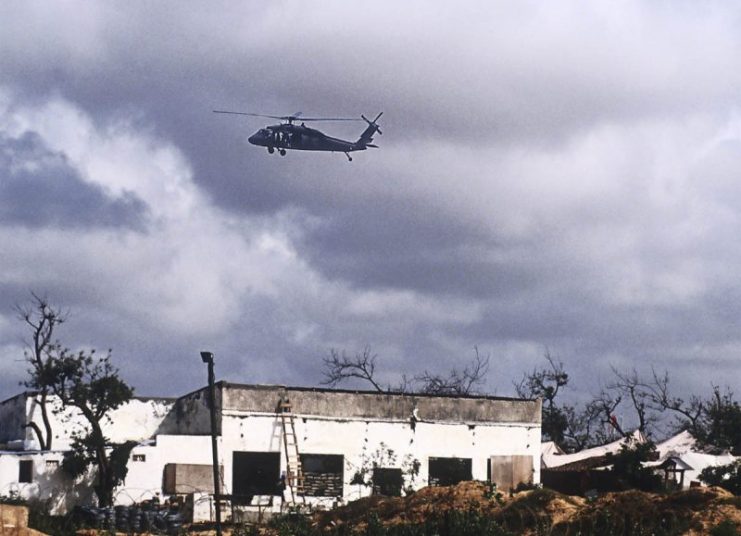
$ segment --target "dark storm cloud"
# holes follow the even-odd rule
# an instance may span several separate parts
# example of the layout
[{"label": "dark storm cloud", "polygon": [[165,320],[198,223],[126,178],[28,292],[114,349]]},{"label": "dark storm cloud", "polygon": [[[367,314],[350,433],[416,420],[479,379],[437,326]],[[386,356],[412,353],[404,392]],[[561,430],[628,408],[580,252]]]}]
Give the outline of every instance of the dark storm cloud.
[{"label": "dark storm cloud", "polygon": [[50,151],[36,133],[26,132],[21,137],[15,138],[0,134],[0,224],[20,225],[34,227],[77,228],[102,227],[118,227],[143,230],[147,217],[147,205],[133,193],[124,193],[119,199],[112,199],[97,185],[86,183],[62,155]]},{"label": "dark storm cloud", "polygon": [[481,298],[512,295],[533,285],[535,275],[527,265],[511,260],[496,259],[497,251],[507,252],[511,244],[499,244],[496,236],[487,236],[459,221],[452,221],[420,203],[405,201],[391,201],[384,204],[372,204],[354,207],[336,212],[322,225],[312,230],[298,248],[314,266],[331,279],[340,278],[359,288],[377,288],[410,289],[424,293],[457,295]]}]

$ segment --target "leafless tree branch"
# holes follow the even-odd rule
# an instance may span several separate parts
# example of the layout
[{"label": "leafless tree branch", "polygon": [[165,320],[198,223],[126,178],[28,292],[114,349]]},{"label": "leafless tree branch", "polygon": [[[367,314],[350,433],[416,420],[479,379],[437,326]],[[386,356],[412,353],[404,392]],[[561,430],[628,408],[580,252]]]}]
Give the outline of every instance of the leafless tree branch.
[{"label": "leafless tree branch", "polygon": [[323,358],[323,380],[319,383],[330,387],[334,387],[340,383],[348,379],[358,379],[369,382],[377,391],[382,392],[386,391],[381,386],[375,378],[376,355],[371,353],[371,348],[368,344],[361,353],[357,353],[354,357],[348,357],[344,351],[340,352],[335,349],[330,349],[330,356]]},{"label": "leafless tree branch", "polygon": [[415,381],[421,384],[419,391],[423,393],[431,394],[466,395],[472,393],[475,386],[480,385],[484,380],[488,372],[490,363],[490,356],[481,356],[477,347],[474,347],[475,355],[473,359],[462,369],[453,369],[449,371],[447,375],[433,374],[426,370],[421,374],[414,377]]}]

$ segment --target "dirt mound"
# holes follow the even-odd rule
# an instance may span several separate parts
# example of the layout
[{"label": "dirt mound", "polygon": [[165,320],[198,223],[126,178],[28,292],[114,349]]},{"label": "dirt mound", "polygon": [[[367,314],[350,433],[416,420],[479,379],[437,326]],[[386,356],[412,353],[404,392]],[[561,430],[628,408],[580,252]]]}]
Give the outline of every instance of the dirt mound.
[{"label": "dirt mound", "polygon": [[345,506],[326,512],[319,512],[314,515],[314,525],[322,530],[346,524],[355,527],[365,527],[369,513],[373,513],[384,525],[414,524],[422,523],[432,516],[438,516],[450,510],[488,510],[496,501],[489,487],[479,482],[462,482],[456,486],[446,487],[426,487],[406,497],[389,497],[373,496],[357,500]]},{"label": "dirt mound", "polygon": [[741,530],[741,502],[731,494],[720,488],[696,488],[669,494],[648,493],[634,490],[603,495],[593,502],[589,503],[556,525],[557,532],[571,533],[575,530],[589,529],[598,531],[610,527],[612,531],[621,530],[631,534],[683,534],[692,535],[709,534],[711,529],[726,519],[730,521]]},{"label": "dirt mound", "polygon": [[445,487],[426,487],[407,497],[370,497],[358,500],[335,510],[315,514],[313,520],[314,527],[323,530],[330,530],[345,525],[350,526],[359,531],[365,530],[370,514],[382,524],[388,526],[411,524],[415,525],[443,518],[451,512],[462,512],[485,516],[512,530],[525,531],[534,526],[551,525],[569,517],[581,507],[583,499],[570,497],[548,490],[536,490],[518,493],[512,497],[498,494],[484,482],[463,482],[455,486]]},{"label": "dirt mound", "polygon": [[487,484],[480,482],[464,482],[452,487],[427,487],[407,497],[368,497],[331,511],[314,513],[312,527],[320,532],[331,533],[343,527],[362,533],[366,528],[370,519],[387,527],[402,525],[419,525],[444,519],[454,514],[468,514],[493,521],[504,531],[514,534],[597,534],[604,533],[649,534],[653,533],[698,535],[705,534],[724,520],[729,520],[741,531],[741,500],[721,488],[699,488],[668,494],[658,494],[633,491],[606,494],[590,502],[578,497],[567,496],[545,489],[540,489],[522,492],[510,497],[495,494]]}]

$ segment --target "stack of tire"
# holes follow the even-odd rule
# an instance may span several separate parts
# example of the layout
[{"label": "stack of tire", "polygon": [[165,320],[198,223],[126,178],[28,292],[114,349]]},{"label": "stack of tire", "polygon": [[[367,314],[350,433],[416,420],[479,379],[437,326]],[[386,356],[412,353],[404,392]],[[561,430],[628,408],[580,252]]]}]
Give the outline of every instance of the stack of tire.
[{"label": "stack of tire", "polygon": [[149,509],[145,510],[138,506],[117,506],[113,508],[76,507],[73,513],[77,523],[88,527],[103,530],[114,530],[131,534],[146,532],[150,532],[158,534],[182,534],[184,519],[182,514],[177,511],[168,509],[156,510]]}]

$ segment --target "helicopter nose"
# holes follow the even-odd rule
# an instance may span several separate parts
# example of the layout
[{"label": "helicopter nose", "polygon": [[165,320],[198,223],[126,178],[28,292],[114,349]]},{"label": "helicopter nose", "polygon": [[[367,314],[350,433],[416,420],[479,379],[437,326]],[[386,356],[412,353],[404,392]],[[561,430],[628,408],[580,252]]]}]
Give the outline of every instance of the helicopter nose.
[{"label": "helicopter nose", "polygon": [[248,138],[248,142],[254,145],[258,145],[259,143],[259,138],[258,133],[256,133],[254,134]]}]

